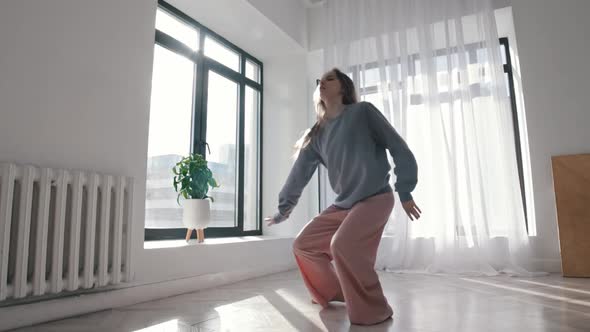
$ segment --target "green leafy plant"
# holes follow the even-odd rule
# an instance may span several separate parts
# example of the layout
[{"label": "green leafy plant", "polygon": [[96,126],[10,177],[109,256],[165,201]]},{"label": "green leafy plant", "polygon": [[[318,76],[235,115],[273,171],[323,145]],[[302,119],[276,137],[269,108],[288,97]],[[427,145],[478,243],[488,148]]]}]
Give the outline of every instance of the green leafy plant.
[{"label": "green leafy plant", "polygon": [[215,188],[219,187],[211,171],[208,167],[207,162],[200,154],[193,153],[185,157],[176,164],[172,169],[173,173],[175,174],[173,182],[175,191],[178,192],[177,202],[180,204],[179,199],[181,196],[187,199],[203,199],[210,198],[213,203],[214,199],[207,195],[210,187]]}]

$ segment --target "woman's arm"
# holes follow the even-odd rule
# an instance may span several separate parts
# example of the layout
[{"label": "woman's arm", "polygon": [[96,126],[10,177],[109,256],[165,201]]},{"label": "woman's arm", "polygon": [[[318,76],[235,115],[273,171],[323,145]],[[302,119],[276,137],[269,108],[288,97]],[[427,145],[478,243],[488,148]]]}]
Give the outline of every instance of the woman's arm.
[{"label": "woman's arm", "polygon": [[318,166],[320,160],[319,156],[312,146],[311,142],[307,146],[301,149],[287,179],[282,189],[279,194],[279,200],[278,211],[273,217],[274,223],[279,223],[287,219],[296,205],[300,197],[303,190],[313,175]]},{"label": "woman's arm", "polygon": [[394,173],[397,178],[395,185],[395,189],[398,193],[402,202],[410,201],[413,199],[411,193],[415,189],[417,182],[417,166],[416,159],[406,143],[403,139],[377,108],[370,103],[366,102],[367,113],[368,122],[376,142],[389,150],[395,164]]}]

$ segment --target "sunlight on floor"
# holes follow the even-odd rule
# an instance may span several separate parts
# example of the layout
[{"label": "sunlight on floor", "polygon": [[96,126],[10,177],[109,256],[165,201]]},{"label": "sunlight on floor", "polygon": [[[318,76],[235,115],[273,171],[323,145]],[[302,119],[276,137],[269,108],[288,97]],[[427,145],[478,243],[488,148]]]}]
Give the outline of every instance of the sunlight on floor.
[{"label": "sunlight on floor", "polygon": [[285,330],[295,330],[289,322],[278,309],[263,296],[259,295],[218,307],[214,308],[219,314],[219,320],[221,325],[216,328],[222,331],[230,330],[231,331],[238,331],[241,326],[247,326],[251,329],[263,329],[269,326],[280,326],[288,329]]},{"label": "sunlight on floor", "polygon": [[527,280],[519,280],[517,281],[529,284],[542,286],[547,287],[564,290],[568,291],[573,292],[590,295],[590,291],[582,290],[576,288],[570,287],[561,286],[543,283]]},{"label": "sunlight on floor", "polygon": [[[503,285],[497,284],[492,282],[488,282],[480,280],[465,278],[460,278],[463,280],[476,283],[499,288],[528,294],[547,298],[551,299],[579,305],[586,306],[590,307],[590,301],[586,301],[569,298],[569,297],[553,295],[546,293],[530,290],[514,287]],[[542,284],[540,285],[549,286]]]}]

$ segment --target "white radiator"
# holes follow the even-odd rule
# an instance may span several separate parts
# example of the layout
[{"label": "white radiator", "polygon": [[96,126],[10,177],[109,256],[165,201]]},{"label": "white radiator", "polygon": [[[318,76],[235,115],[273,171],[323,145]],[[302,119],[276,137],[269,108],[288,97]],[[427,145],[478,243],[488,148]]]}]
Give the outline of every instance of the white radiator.
[{"label": "white radiator", "polygon": [[0,301],[54,293],[107,286],[131,280],[133,276],[131,261],[133,181],[128,177],[97,174],[92,172],[45,168],[0,163]]}]

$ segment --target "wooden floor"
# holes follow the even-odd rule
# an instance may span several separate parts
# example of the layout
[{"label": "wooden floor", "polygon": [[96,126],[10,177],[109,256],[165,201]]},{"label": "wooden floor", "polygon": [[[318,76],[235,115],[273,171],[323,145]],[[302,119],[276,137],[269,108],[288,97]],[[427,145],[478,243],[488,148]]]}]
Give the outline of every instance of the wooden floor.
[{"label": "wooden floor", "polygon": [[297,270],[286,272],[193,293],[96,313],[17,330],[24,331],[211,331],[398,331],[408,332],[421,331],[467,332],[476,331],[497,331],[551,332],[590,331],[590,279],[577,279],[563,278],[559,275],[533,278],[491,277],[449,277],[426,275],[379,273],[387,297],[395,312],[393,319],[381,324],[369,327],[350,325],[344,303],[335,303],[326,309],[312,303]]}]

